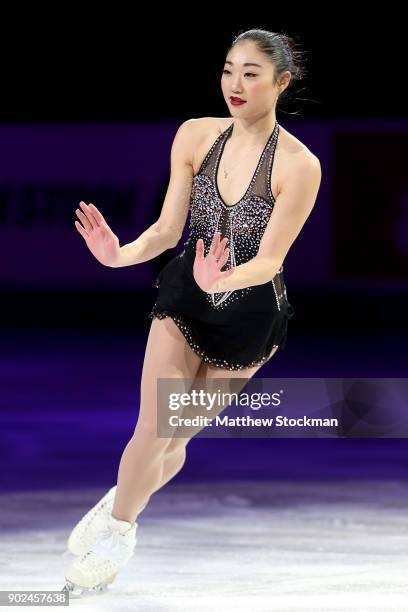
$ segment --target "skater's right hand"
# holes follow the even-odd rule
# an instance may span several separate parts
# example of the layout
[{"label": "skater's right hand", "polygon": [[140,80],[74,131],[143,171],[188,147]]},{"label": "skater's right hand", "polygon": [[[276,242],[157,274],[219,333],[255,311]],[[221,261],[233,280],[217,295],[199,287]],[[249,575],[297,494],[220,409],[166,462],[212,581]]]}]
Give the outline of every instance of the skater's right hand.
[{"label": "skater's right hand", "polygon": [[100,211],[92,204],[87,205],[85,202],[81,201],[80,206],[82,210],[76,209],[76,213],[83,225],[76,219],[75,224],[78,231],[82,236],[91,252],[99,262],[106,266],[112,266],[118,258],[120,249],[118,237],[111,230]]}]

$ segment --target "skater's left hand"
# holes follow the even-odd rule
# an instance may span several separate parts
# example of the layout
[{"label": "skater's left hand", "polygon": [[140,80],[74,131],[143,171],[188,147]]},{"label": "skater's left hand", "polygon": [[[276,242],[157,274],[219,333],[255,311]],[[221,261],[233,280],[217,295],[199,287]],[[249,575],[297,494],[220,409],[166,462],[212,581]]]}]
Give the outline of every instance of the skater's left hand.
[{"label": "skater's left hand", "polygon": [[196,247],[196,254],[193,266],[193,272],[194,278],[200,288],[207,293],[213,293],[215,284],[222,278],[230,276],[235,271],[233,267],[221,273],[221,269],[225,264],[228,259],[230,250],[226,245],[229,239],[225,238],[221,239],[221,232],[216,232],[210,246],[207,256],[204,256],[204,243],[201,238],[197,240]]}]

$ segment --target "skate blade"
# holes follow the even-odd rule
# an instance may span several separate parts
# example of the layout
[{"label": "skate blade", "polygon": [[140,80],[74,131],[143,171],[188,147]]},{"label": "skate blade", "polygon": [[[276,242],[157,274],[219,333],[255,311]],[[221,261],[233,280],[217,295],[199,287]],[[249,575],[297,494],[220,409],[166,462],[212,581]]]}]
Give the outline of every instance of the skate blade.
[{"label": "skate blade", "polygon": [[73,584],[70,580],[66,579],[66,583],[62,589],[62,592],[67,592],[69,599],[77,599],[99,595],[104,594],[110,592],[108,587],[115,579],[117,575],[116,573],[108,578],[103,582],[98,584],[93,587],[84,587]]}]

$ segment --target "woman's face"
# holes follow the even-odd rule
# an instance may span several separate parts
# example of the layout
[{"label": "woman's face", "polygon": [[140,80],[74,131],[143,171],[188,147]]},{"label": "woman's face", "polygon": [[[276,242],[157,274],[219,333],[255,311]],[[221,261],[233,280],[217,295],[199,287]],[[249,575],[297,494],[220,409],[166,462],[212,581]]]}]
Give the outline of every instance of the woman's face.
[{"label": "woman's face", "polygon": [[[253,41],[242,41],[234,46],[227,54],[221,79],[221,86],[224,98],[232,115],[245,116],[268,113],[273,109],[280,90],[278,84],[274,85],[274,66],[263,53],[259,51]],[[245,100],[245,104],[235,106],[231,102],[231,96]]]}]

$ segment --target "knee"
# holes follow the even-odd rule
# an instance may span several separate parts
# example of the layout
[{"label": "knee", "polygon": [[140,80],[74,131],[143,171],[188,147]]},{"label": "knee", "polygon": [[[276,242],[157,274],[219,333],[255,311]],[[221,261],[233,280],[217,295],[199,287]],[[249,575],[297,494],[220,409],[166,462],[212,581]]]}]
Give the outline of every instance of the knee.
[{"label": "knee", "polygon": [[171,364],[167,364],[165,368],[161,368],[159,373],[158,378],[162,379],[163,378],[181,378],[181,379],[186,377],[186,375],[185,370],[184,372],[182,368],[180,368],[175,365]]}]

